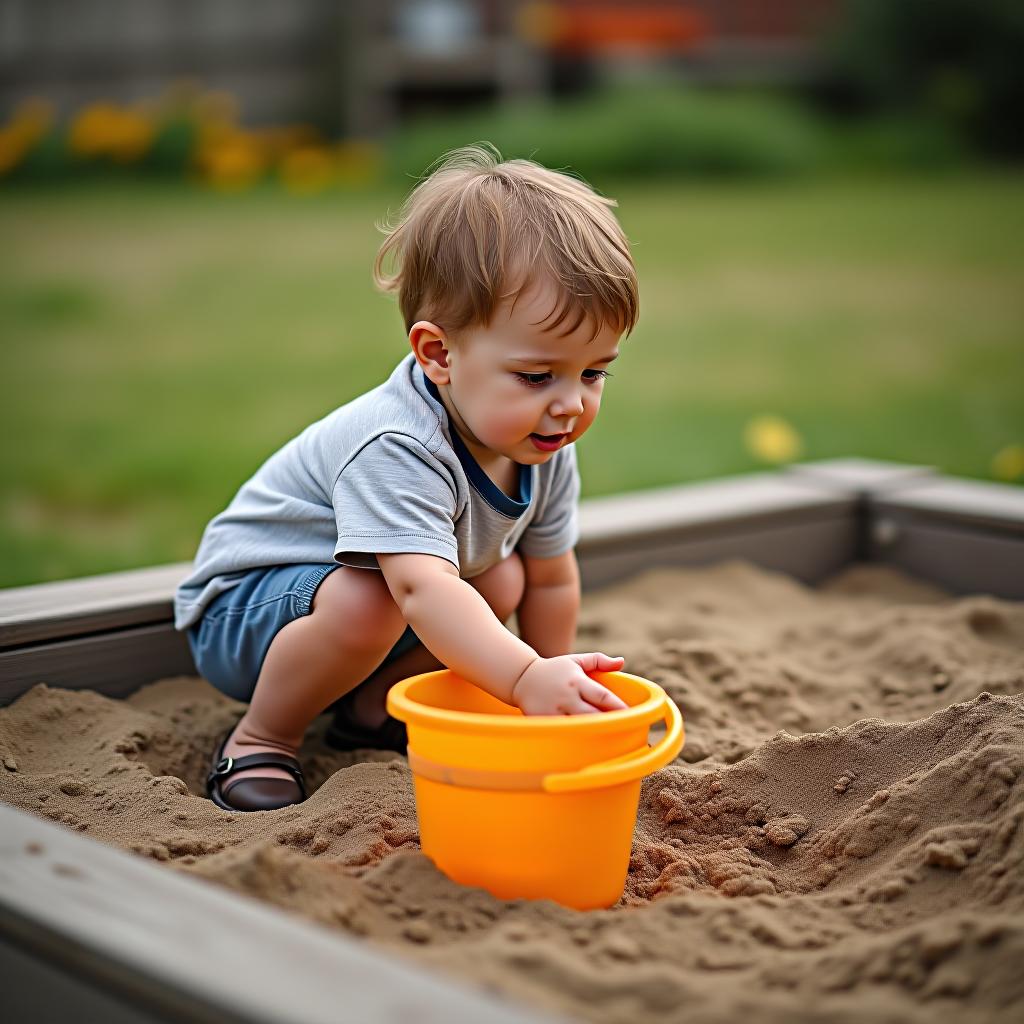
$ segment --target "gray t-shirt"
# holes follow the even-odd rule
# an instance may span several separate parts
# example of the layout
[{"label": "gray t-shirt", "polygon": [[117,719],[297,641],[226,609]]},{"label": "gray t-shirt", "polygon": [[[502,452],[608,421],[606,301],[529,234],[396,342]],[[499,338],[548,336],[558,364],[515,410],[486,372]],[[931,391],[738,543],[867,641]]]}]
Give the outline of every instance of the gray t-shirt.
[{"label": "gray t-shirt", "polygon": [[480,574],[516,550],[533,557],[554,557],[571,549],[578,540],[577,508],[580,486],[574,445],[566,445],[544,464],[519,467],[519,500],[507,496],[485,474],[450,423],[437,391],[410,353],[401,361],[386,382],[342,406],[310,426],[270,457],[240,489],[227,508],[207,524],[194,563],[194,570],[180,585],[175,596],[175,628],[183,631],[200,620],[208,604],[254,568],[283,564],[336,562],[379,570],[375,553],[423,553],[442,557],[453,563],[464,580]]}]

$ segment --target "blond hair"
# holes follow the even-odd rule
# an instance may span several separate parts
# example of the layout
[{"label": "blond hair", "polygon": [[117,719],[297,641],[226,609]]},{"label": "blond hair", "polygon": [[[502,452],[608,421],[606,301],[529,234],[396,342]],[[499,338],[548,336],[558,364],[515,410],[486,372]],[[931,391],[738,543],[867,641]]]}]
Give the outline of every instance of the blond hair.
[{"label": "blond hair", "polygon": [[[377,225],[387,235],[374,263],[374,281],[382,291],[396,291],[407,332],[418,320],[431,320],[455,338],[465,327],[489,324],[501,300],[518,294],[540,275],[547,275],[561,292],[557,319],[546,329],[553,330],[572,313],[575,320],[565,333],[575,331],[586,318],[594,325],[594,335],[608,322],[629,335],[638,317],[638,285],[627,239],[610,209],[618,203],[595,192],[586,182],[524,159],[505,160],[491,143],[479,143],[451,151],[437,161],[406,199],[397,225]],[[396,264],[391,274],[383,269],[389,257]]]}]

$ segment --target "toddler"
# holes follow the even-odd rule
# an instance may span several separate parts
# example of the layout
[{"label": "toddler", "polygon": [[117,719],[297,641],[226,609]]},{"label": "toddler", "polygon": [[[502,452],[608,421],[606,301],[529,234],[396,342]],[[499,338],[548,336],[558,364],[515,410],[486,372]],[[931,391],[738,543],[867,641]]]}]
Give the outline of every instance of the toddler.
[{"label": "toddler", "polygon": [[[226,695],[249,704],[245,715],[218,742],[206,788],[220,808],[247,811],[285,807],[307,797],[297,753],[309,723],[328,707],[335,715],[324,739],[337,748],[406,749],[405,727],[385,712],[386,690],[399,679],[445,666],[528,715],[592,713],[626,707],[587,673],[622,669],[624,659],[599,653],[572,654],[580,597],[576,545],[579,481],[574,444],[594,422],[620,338],[631,333],[638,315],[637,281],[628,243],[605,199],[579,180],[526,160],[502,161],[494,147],[482,144],[453,151],[412,191],[376,257],[375,280],[383,290],[396,291],[411,349],[384,383],[316,421],[267,460],[205,529],[192,572],[175,593],[176,628],[186,631],[199,672]],[[516,612],[519,637],[502,624]]]}]

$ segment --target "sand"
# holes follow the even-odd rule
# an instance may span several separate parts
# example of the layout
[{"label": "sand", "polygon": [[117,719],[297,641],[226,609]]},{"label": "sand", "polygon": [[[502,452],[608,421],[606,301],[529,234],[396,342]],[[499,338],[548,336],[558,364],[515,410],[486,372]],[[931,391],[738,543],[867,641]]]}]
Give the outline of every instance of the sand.
[{"label": "sand", "polygon": [[601,1022],[726,1022],[756,1014],[759,1024],[788,1021],[983,1021],[1021,1019],[1024,995],[1024,606],[981,596],[956,599],[886,570],[852,569],[818,590],[743,564],[730,563],[704,570],[657,571],[585,597],[577,648],[625,655],[627,669],[664,685],[684,712],[689,737],[680,759],[644,782],[628,880],[620,903],[606,911],[579,913],[548,902],[504,901],[448,881],[420,851],[410,775],[405,759],[388,753],[336,754],[321,745],[322,720],[312,729],[302,756],[315,790],[303,806],[250,815],[228,815],[198,795],[212,741],[242,710],[199,679],[176,678],[152,684],[125,701],[38,685],[0,713],[0,798],[92,836],[271,903],[453,976],[578,1019]]}]

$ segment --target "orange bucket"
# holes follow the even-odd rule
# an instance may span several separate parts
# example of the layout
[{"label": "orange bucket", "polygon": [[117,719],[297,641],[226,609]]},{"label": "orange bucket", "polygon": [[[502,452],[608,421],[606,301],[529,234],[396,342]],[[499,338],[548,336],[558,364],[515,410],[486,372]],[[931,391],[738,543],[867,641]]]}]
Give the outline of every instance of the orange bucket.
[{"label": "orange bucket", "polygon": [[[589,673],[630,706],[625,710],[566,716],[527,716],[447,669],[411,677],[394,685],[387,694],[387,712],[406,723],[422,849],[449,878],[467,886],[482,887],[500,899],[546,898],[580,910],[612,906],[620,897],[626,880],[642,778],[673,760],[683,746],[683,722],[678,710],[659,685],[625,672]],[[653,748],[647,742],[650,725],[664,719],[667,733]]]}]

